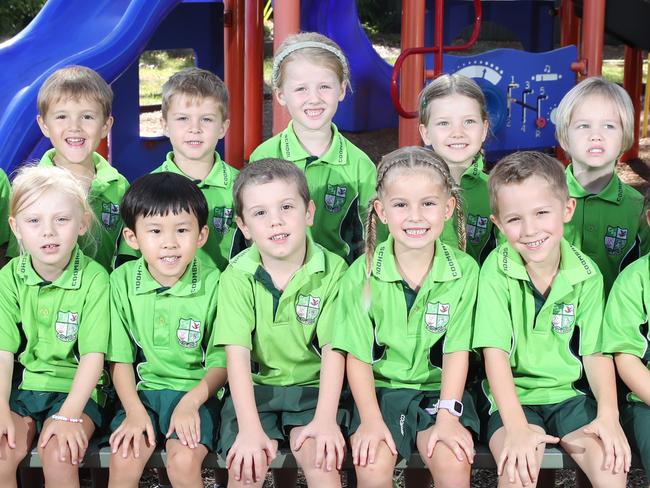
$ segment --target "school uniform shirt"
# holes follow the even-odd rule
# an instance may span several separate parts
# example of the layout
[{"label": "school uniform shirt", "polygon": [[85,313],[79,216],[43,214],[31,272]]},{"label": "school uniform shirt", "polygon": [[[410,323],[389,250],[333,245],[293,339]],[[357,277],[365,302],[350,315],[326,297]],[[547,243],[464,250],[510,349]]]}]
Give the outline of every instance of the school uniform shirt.
[{"label": "school uniform shirt", "polygon": [[331,339],[339,282],[347,266],[343,259],[321,247],[308,238],[305,263],[295,273],[284,290],[278,290],[274,285],[270,276],[263,267],[259,252],[255,244],[235,257],[223,274],[219,289],[219,304],[215,345],[237,345],[250,350],[253,364],[253,382],[259,385],[286,386],[318,386],[321,366],[321,350]]},{"label": "school uniform shirt", "polygon": [[[217,152],[214,153],[215,162],[210,172],[203,181],[194,180],[208,202],[208,223],[209,230],[208,239],[205,245],[197,250],[197,254],[201,259],[205,258],[222,272],[225,268],[231,257],[237,253],[243,245],[243,236],[239,236],[241,244],[235,238],[237,231],[233,193],[233,185],[239,171],[222,160]],[[151,173],[171,172],[189,177],[174,163],[174,152],[169,152],[164,163]],[[119,255],[139,257],[139,252],[128,246],[122,239],[119,246]]]},{"label": "school uniform shirt", "polygon": [[[88,201],[97,219],[97,223],[83,236],[79,236],[79,244],[84,253],[102,265],[107,271],[111,271],[117,248],[117,243],[124,225],[120,216],[120,204],[129,184],[127,180],[98,153],[93,153],[93,159],[96,173],[89,190]],[[50,149],[43,156],[38,165],[42,166],[54,166],[55,149]],[[17,256],[21,253],[16,239],[12,236],[7,254],[10,258]]]},{"label": "school uniform shirt", "polygon": [[[593,261],[563,239],[560,244],[561,255],[559,268],[546,300],[534,289],[520,255],[507,243],[501,245],[492,252],[481,268],[473,343],[473,348],[498,348],[508,353],[517,396],[522,405],[542,405],[555,404],[583,393],[576,384],[583,374],[581,357],[601,351],[601,324],[604,305],[602,275]],[[488,382],[483,380],[483,390],[491,403],[490,414],[497,410]]]},{"label": "school uniform shirt", "polygon": [[[624,269],[616,280],[608,297],[603,323],[603,352],[614,353],[625,353],[633,355],[641,359],[646,366],[650,368],[650,353],[649,349],[650,337],[648,329],[648,311],[650,307],[650,255],[645,255]],[[631,402],[643,402],[636,394],[629,392],[626,399]]]},{"label": "school uniform shirt", "polygon": [[365,363],[372,364],[376,387],[407,388],[419,390],[441,390],[442,354],[470,350],[474,310],[479,272],[477,264],[470,256],[438,240],[435,245],[435,256],[430,270],[419,291],[410,290],[398,271],[393,249],[393,239],[391,235],[387,240],[378,245],[373,256],[371,276],[367,284],[365,256],[358,258],[346,274],[341,284],[339,308],[331,347],[348,352]]},{"label": "school uniform shirt", "polygon": [[[462,175],[459,184],[461,188],[462,207],[465,213],[466,237],[466,252],[474,258],[477,262],[482,263],[495,245],[493,224],[490,218],[491,213],[488,189],[488,175],[485,171],[483,157],[479,154],[472,163]],[[453,218],[446,221],[441,238],[443,242],[458,249],[457,224],[457,216],[455,211]]]},{"label": "school uniform shirt", "polygon": [[615,279],[623,268],[637,259],[647,250],[641,248],[648,244],[641,241],[647,234],[647,226],[643,212],[643,195],[628,185],[623,183],[615,172],[606,187],[598,194],[591,194],[581,186],[573,174],[573,169],[571,165],[565,170],[570,197],[575,198],[577,203],[575,212],[571,221],[564,226],[564,237],[595,262],[603,275],[605,291],[608,294]]},{"label": "school uniform shirt", "polygon": [[291,121],[285,130],[261,144],[250,156],[250,162],[265,158],[280,158],[294,162],[305,174],[312,199],[317,208],[311,233],[317,243],[344,258],[350,263],[363,251],[364,227],[368,213],[367,207],[370,200],[375,194],[377,174],[375,166],[368,156],[339,133],[336,126],[332,124],[332,142],[326,153],[319,158],[311,155],[306,151],[298,139]]},{"label": "school uniform shirt", "polygon": [[226,367],[225,350],[211,346],[217,307],[217,290],[220,274],[217,269],[195,257],[179,280],[171,287],[161,286],[150,274],[143,258],[128,262],[117,268],[111,275],[111,297],[110,301],[111,327],[107,361],[123,363],[133,363],[137,366],[137,390],[162,390],[189,391],[202,379],[209,368]]},{"label": "school uniform shirt", "polygon": [[7,244],[12,234],[8,222],[11,188],[10,183],[6,174],[1,168],[0,171],[0,246]]},{"label": "school uniform shirt", "polygon": [[[106,353],[110,326],[109,315],[109,280],[107,272],[98,263],[85,256],[77,245],[71,256],[70,262],[61,275],[53,282],[44,281],[33,268],[29,255],[23,255],[11,260],[0,272],[0,349],[18,355],[17,359],[24,368],[19,388],[23,390],[69,393],[81,356],[90,353]],[[95,389],[90,397],[101,405],[104,401],[104,395]]]}]

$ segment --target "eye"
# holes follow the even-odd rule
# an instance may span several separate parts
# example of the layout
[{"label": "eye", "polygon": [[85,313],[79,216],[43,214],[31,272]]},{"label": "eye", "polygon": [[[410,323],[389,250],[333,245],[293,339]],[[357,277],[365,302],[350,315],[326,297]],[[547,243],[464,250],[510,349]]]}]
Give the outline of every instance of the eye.
[{"label": "eye", "polygon": [[425,201],[423,204],[424,207],[432,207],[436,206],[436,202],[432,201]]},{"label": "eye", "polygon": [[94,120],[95,118],[95,116],[91,114],[85,114],[82,116],[83,120]]},{"label": "eye", "polygon": [[160,229],[149,229],[148,232],[154,234],[160,234]]},{"label": "eye", "polygon": [[306,90],[306,88],[302,86],[298,86],[300,87],[296,87],[294,91],[299,92],[307,91]]},{"label": "eye", "polygon": [[177,229],[177,232],[182,234],[185,233],[189,232],[189,229],[187,228],[181,228]]},{"label": "eye", "polygon": [[616,127],[616,125],[611,123],[605,123],[604,126],[605,129],[615,129]]},{"label": "eye", "polygon": [[518,217],[512,217],[508,219],[507,219],[506,223],[515,223],[520,221],[520,218]]},{"label": "eye", "polygon": [[55,120],[62,120],[66,118],[66,115],[62,114],[58,114],[55,116]]},{"label": "eye", "polygon": [[29,224],[35,224],[39,222],[39,219],[35,218],[29,218],[24,221],[28,223]]},{"label": "eye", "polygon": [[539,215],[545,215],[551,213],[547,210],[541,210],[536,213]]},{"label": "eye", "polygon": [[256,217],[264,216],[266,212],[263,210],[258,210],[254,212],[253,211],[253,216]]},{"label": "eye", "polygon": [[445,127],[449,125],[449,122],[447,121],[438,121],[436,124],[436,126]]},{"label": "eye", "polygon": [[327,84],[321,84],[320,87],[320,89],[331,89],[331,85]]},{"label": "eye", "polygon": [[281,206],[281,209],[285,211],[290,210],[294,208],[294,205],[292,204],[286,203]]},{"label": "eye", "polygon": [[392,206],[396,208],[404,208],[408,205],[404,202],[394,202]]},{"label": "eye", "polygon": [[477,123],[477,120],[475,119],[468,119],[464,121],[465,125],[472,125]]},{"label": "eye", "polygon": [[58,223],[65,223],[71,220],[69,217],[58,217],[57,220]]},{"label": "eye", "polygon": [[207,123],[211,123],[215,120],[211,117],[205,117],[201,120],[204,122]]},{"label": "eye", "polygon": [[577,130],[578,129],[587,129],[589,128],[589,124],[585,123],[580,123],[576,125]]},{"label": "eye", "polygon": [[181,122],[188,120],[188,117],[186,116],[181,116],[183,115],[175,117],[175,120]]}]

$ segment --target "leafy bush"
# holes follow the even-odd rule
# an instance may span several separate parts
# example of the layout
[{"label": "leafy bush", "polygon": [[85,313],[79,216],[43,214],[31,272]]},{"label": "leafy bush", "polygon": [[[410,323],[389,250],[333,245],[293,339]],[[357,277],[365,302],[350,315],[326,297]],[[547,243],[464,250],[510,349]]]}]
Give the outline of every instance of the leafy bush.
[{"label": "leafy bush", "polygon": [[2,0],[0,3],[0,39],[7,39],[12,37],[22,30],[33,18],[40,10],[47,0]]}]

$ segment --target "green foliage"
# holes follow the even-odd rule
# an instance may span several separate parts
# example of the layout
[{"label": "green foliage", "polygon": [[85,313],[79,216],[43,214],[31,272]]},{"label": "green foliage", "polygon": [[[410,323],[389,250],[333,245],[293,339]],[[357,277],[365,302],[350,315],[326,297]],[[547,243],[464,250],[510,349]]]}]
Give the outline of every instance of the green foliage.
[{"label": "green foliage", "polygon": [[33,18],[40,10],[47,0],[0,0],[0,39],[7,39],[12,37],[21,31]]},{"label": "green foliage", "polygon": [[371,35],[380,34],[395,34],[400,32],[401,24],[401,8],[402,0],[357,0],[357,6],[360,20],[364,27]]},{"label": "green foliage", "polygon": [[161,103],[161,88],[165,81],[173,74],[185,68],[195,66],[196,60],[194,51],[190,49],[178,49],[174,50],[155,50],[143,52],[139,60],[140,88],[140,105],[155,105]]}]

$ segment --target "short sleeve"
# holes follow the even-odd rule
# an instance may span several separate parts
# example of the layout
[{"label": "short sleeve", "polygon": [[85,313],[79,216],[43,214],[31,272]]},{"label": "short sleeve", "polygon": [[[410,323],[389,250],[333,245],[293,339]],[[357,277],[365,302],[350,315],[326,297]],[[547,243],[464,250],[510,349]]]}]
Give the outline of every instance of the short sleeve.
[{"label": "short sleeve", "polygon": [[252,350],[252,333],[255,328],[254,283],[252,282],[253,278],[248,275],[230,266],[222,274],[218,289],[218,306],[213,345],[238,345]]},{"label": "short sleeve", "polygon": [[576,312],[576,324],[580,329],[580,340],[579,355],[584,356],[600,352],[602,349],[602,326],[604,307],[604,288],[602,275],[598,273],[583,282],[578,306]]},{"label": "short sleeve", "polygon": [[14,276],[15,262],[6,265],[0,272],[0,350],[7,351],[16,354],[21,344],[20,332],[17,324],[21,322],[21,318],[19,304],[18,291]]},{"label": "short sleeve", "polygon": [[338,304],[340,284],[341,280],[345,273],[347,266],[343,260],[337,259],[333,268],[330,272],[328,278],[328,285],[323,308],[318,318],[316,332],[317,334],[319,347],[321,348],[331,343],[333,330],[336,324],[336,316]]},{"label": "short sleeve", "polygon": [[467,265],[464,270],[461,279],[463,284],[459,302],[457,306],[457,312],[453,314],[452,319],[448,325],[444,340],[443,351],[446,354],[461,351],[469,351],[472,347],[472,334],[476,302],[479,275],[478,266],[473,259],[466,259]]},{"label": "short sleeve", "polygon": [[[97,265],[97,272],[91,274],[85,272],[83,279],[90,279],[90,283],[84,285],[88,290],[85,298],[82,315],[82,323],[79,332],[78,341],[79,353],[82,355],[93,352],[106,354],[107,350],[111,324],[109,302],[109,277],[105,270]],[[92,266],[96,263],[91,262]]]},{"label": "short sleeve", "polygon": [[128,298],[126,287],[123,282],[124,278],[124,273],[117,269],[110,278],[110,315],[111,323],[108,348],[106,360],[113,362],[131,363],[135,362],[135,349],[129,333],[129,319],[132,315],[126,311],[130,308],[130,302]]}]

